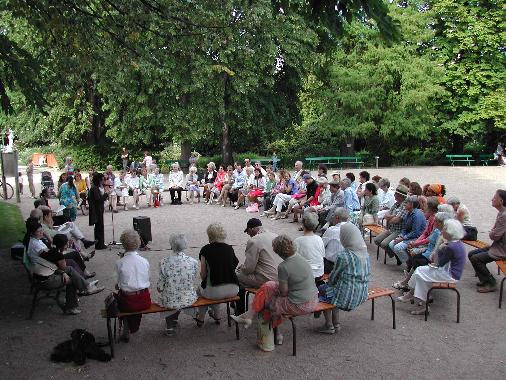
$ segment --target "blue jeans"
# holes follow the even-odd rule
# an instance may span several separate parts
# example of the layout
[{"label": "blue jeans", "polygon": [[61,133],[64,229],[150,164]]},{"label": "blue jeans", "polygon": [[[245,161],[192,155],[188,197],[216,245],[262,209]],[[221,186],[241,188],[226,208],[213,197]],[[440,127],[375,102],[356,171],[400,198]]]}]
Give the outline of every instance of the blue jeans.
[{"label": "blue jeans", "polygon": [[398,258],[403,263],[407,261],[409,257],[409,255],[407,251],[407,247],[410,242],[414,241],[414,239],[410,240],[404,240],[396,244],[394,244],[394,240],[393,240],[389,243],[389,247],[394,253]]}]

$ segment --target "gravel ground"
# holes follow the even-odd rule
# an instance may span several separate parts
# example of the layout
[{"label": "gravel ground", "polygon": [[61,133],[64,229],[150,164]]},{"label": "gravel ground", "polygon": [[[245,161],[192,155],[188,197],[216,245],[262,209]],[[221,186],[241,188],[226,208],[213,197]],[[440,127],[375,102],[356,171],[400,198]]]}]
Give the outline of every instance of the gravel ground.
[{"label": "gravel ground", "polygon": [[[458,378],[473,379],[477,378],[504,379],[506,375],[506,344],[501,334],[506,324],[505,307],[498,309],[498,292],[481,295],[476,292],[472,268],[468,262],[459,287],[462,297],[461,324],[455,324],[456,310],[455,294],[447,292],[438,292],[428,322],[424,322],[423,316],[410,316],[411,305],[397,304],[397,329],[392,331],[389,299],[377,299],[375,321],[370,320],[370,301],[350,313],[341,312],[341,333],[331,336],[321,335],[313,331],[324,322],[309,316],[297,318],[298,336],[298,357],[291,357],[291,330],[287,323],[281,327],[286,342],[271,353],[264,353],[255,348],[255,329],[241,330],[241,340],[235,341],[234,330],[223,324],[218,326],[207,321],[203,329],[196,328],[192,319],[184,314],[180,318],[180,327],[176,336],[166,337],[163,333],[163,320],[157,315],[144,316],[140,330],[128,344],[117,344],[115,359],[109,363],[89,361],[82,367],[50,363],[49,358],[52,347],[66,339],[73,328],[86,328],[102,341],[106,336],[105,321],[98,316],[106,293],[80,299],[82,312],[79,316],[64,316],[51,301],[41,301],[32,320],[26,320],[31,299],[26,274],[20,262],[11,260],[7,252],[2,252],[0,270],[5,289],[0,295],[0,379],[40,378],[45,379],[120,378],[135,379],[172,378],[234,378],[263,379],[271,377],[300,379],[322,377],[328,378],[451,379]],[[233,245],[240,262],[244,261],[244,249],[248,236],[242,232],[249,216],[245,211],[201,204],[163,207],[158,209],[148,209],[143,199],[141,211],[132,210],[115,214],[116,240],[121,230],[132,227],[133,216],[143,215],[151,218],[153,240],[150,251],[141,253],[151,264],[152,296],[155,301],[158,263],[167,253],[168,235],[179,232],[187,234],[191,248],[186,252],[195,258],[206,241],[205,229],[210,222],[221,221],[226,227],[229,243]],[[407,167],[403,168],[371,169],[371,173],[387,177],[395,184],[403,175],[422,184],[441,181],[447,185],[447,194],[457,194],[468,207],[480,233],[479,239],[488,241],[488,233],[495,219],[496,211],[489,204],[495,189],[506,188],[506,169],[497,167]],[[97,279],[110,291],[114,287],[112,271],[118,249],[99,251],[88,267],[97,272]],[[374,259],[376,247],[370,247],[373,275],[372,284],[387,287],[401,275],[401,269],[390,260],[386,265]],[[266,229],[296,237],[299,233],[296,226],[284,220],[274,222],[263,219]],[[77,221],[87,236],[92,237],[87,217],[79,216]],[[28,215],[33,201],[25,195],[22,199],[21,208],[24,216]],[[106,240],[112,240],[111,214],[106,212]],[[495,264],[490,264],[493,273],[498,273]]]}]

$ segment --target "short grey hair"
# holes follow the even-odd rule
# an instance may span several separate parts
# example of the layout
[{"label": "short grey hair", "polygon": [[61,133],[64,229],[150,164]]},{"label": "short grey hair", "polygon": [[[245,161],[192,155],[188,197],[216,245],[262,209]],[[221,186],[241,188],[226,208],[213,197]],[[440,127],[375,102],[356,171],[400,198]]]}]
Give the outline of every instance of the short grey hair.
[{"label": "short grey hair", "polygon": [[43,216],[43,212],[40,208],[38,208],[33,209],[30,213],[30,217],[32,218],[36,218],[37,220],[41,220]]},{"label": "short grey hair", "polygon": [[208,239],[210,243],[217,242],[224,242],[227,236],[226,232],[222,224],[220,223],[213,223],[208,226],[206,231],[208,236]]},{"label": "short grey hair", "polygon": [[447,212],[437,212],[435,215],[436,220],[442,223],[444,223],[446,220],[451,219],[453,218],[453,214],[451,214]]},{"label": "short grey hair", "polygon": [[169,238],[169,243],[172,251],[176,252],[180,252],[184,250],[188,247],[188,242],[186,236],[183,234],[171,234]]},{"label": "short grey hair", "polygon": [[345,187],[350,187],[351,185],[351,180],[348,178],[343,178],[342,180],[341,178],[341,183],[345,184],[347,186]]},{"label": "short grey hair", "polygon": [[178,162],[175,162],[171,164],[172,168],[177,167],[178,171],[180,168],[180,166]]},{"label": "short grey hair", "polygon": [[335,209],[333,215],[333,221],[335,222],[337,218],[338,218],[340,222],[347,222],[349,219],[349,213],[346,209],[342,207],[339,207]]},{"label": "short grey hair", "polygon": [[319,223],[318,217],[316,213],[310,212],[305,212],[302,219],[302,224],[305,229],[310,231],[314,231],[318,225]]},{"label": "short grey hair", "polygon": [[452,206],[448,204],[440,204],[438,207],[438,211],[440,212],[444,212],[452,214],[454,213],[454,210]]},{"label": "short grey hair", "polygon": [[106,169],[108,170],[111,169],[112,171],[113,167],[112,165],[107,165]]},{"label": "short grey hair", "polygon": [[120,237],[120,241],[126,251],[133,251],[137,250],[140,246],[141,241],[138,232],[132,229],[128,229],[123,231]]},{"label": "short grey hair", "polygon": [[210,161],[207,165],[207,167],[211,167],[214,171],[216,168],[216,167],[215,163],[211,161],[211,163]]},{"label": "short grey hair", "polygon": [[383,187],[384,186],[388,188],[390,187],[390,182],[388,178],[383,178],[381,179],[380,179],[378,184],[379,184],[380,187]]},{"label": "short grey hair", "polygon": [[446,204],[454,205],[459,204],[461,203],[458,197],[454,196],[449,196],[451,197],[448,197],[446,201],[448,203]]},{"label": "short grey hair", "polygon": [[453,219],[449,219],[444,222],[443,232],[444,231],[450,238],[450,240],[458,240],[462,239],[465,235],[465,231],[462,225],[458,220]]}]

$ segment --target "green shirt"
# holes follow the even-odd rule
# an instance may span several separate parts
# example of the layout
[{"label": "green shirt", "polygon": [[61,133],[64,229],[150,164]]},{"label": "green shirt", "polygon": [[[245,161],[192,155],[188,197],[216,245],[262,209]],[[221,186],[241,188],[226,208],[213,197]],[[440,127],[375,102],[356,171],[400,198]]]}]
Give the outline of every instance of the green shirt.
[{"label": "green shirt", "polygon": [[288,299],[295,304],[301,304],[309,301],[315,298],[317,291],[312,270],[306,259],[298,254],[294,254],[283,261],[278,267],[278,278],[279,282],[287,283],[288,287]]}]

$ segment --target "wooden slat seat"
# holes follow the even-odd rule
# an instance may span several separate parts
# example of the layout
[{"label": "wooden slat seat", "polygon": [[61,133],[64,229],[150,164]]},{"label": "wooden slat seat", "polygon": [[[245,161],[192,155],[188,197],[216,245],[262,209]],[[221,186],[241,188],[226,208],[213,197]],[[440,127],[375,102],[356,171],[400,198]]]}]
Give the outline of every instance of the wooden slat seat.
[{"label": "wooden slat seat", "polygon": [[456,288],[458,284],[454,283],[440,282],[436,282],[432,284],[432,288],[442,289],[451,288]]},{"label": "wooden slat seat", "polygon": [[[387,229],[384,227],[378,224],[364,224],[362,229],[366,229],[370,231],[370,237],[369,235],[370,243],[371,244],[372,243],[373,233],[376,237],[377,236],[386,231]],[[379,259],[380,247],[381,246],[377,245],[377,253],[376,251],[377,256],[377,260]],[[384,263],[385,265],[386,263],[386,259],[387,255],[385,250]]]},{"label": "wooden slat seat", "polygon": [[[457,288],[457,283],[455,282],[433,282],[432,287],[428,290],[426,298],[427,301],[430,299],[430,295],[433,290],[450,290],[454,291],[457,295],[457,323],[461,322],[460,321],[460,293]],[[428,316],[429,312],[428,308],[429,303],[430,302],[425,302],[425,321],[427,321]]]},{"label": "wooden slat seat", "polygon": [[371,300],[375,298],[393,295],[396,292],[391,289],[382,288],[378,287],[373,287],[375,288],[370,288],[368,292],[368,299]]},{"label": "wooden slat seat", "polygon": [[479,240],[474,241],[470,240],[462,240],[462,242],[468,245],[478,249],[484,249],[490,246],[489,245],[489,244]]},{"label": "wooden slat seat", "polygon": [[[174,309],[166,308],[161,306],[156,303],[152,303],[148,309],[136,312],[121,312],[114,316],[108,316],[105,309],[101,309],[100,313],[102,317],[107,319],[107,325],[109,345],[111,350],[111,356],[114,357],[114,341],[116,337],[116,320],[119,318],[135,315],[140,315],[174,311]],[[238,296],[227,298],[214,300],[200,297],[190,306],[183,308],[184,309],[188,309],[219,304],[226,303],[227,307],[227,318],[228,326],[231,327],[230,304],[232,302],[240,301],[240,297]],[[239,328],[236,323],[236,339],[239,340]],[[113,331],[111,325],[111,319],[114,319],[114,338],[113,335]]]}]

